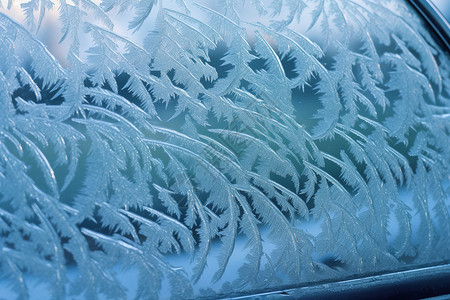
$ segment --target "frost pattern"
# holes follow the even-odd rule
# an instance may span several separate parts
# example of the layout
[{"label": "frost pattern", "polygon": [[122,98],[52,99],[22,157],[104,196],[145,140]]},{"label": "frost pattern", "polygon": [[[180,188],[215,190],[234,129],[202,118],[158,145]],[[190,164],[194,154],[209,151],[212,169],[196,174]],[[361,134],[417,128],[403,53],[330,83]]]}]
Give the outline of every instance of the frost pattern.
[{"label": "frost pattern", "polygon": [[[212,282],[220,282],[222,290],[202,290],[204,296],[261,289],[282,284],[297,284],[429,263],[438,263],[450,259],[449,193],[445,190],[449,178],[450,84],[449,55],[441,50],[414,12],[398,1],[323,0],[319,1],[281,0],[224,1],[102,0],[33,0],[20,3],[26,22],[9,12],[17,5],[12,0],[0,2],[0,126],[0,271],[10,281],[21,300],[29,297],[26,274],[34,274],[47,283],[55,300],[73,293],[92,300],[100,296],[124,299],[126,289],[114,273],[118,265],[138,271],[137,299],[194,297],[199,295],[195,283],[212,270],[206,265],[214,263]],[[60,42],[68,47],[65,60],[57,60],[37,37],[50,12],[59,14]],[[223,278],[240,239],[245,240],[247,252],[231,281]],[[172,262],[174,256],[191,257],[190,268],[181,268]],[[80,275],[72,281],[67,274],[69,266],[75,266]],[[314,223],[321,229],[314,235],[304,225]],[[160,289],[166,281],[171,291]],[[121,28],[125,18],[129,29]]]}]

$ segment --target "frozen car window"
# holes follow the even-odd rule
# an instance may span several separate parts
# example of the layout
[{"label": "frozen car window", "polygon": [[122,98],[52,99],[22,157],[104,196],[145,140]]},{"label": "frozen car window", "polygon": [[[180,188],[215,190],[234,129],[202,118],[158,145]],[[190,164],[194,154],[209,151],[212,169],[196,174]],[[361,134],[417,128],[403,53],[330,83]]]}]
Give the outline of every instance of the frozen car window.
[{"label": "frozen car window", "polygon": [[317,1],[283,0],[172,1],[154,0],[110,1],[64,1],[37,0],[31,1],[0,1],[0,163],[0,298],[152,299],[242,296],[298,287],[312,288],[317,284],[371,276],[425,269],[412,277],[449,273],[444,264],[450,260],[449,173],[450,90],[449,57],[444,45],[407,1],[343,0]]}]

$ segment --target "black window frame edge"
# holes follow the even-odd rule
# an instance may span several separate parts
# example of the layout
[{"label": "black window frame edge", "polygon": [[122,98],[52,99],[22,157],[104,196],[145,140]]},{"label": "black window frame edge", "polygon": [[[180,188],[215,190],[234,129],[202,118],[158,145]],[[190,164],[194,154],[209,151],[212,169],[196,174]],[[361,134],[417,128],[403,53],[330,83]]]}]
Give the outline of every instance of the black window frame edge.
[{"label": "black window frame edge", "polygon": [[237,294],[233,296],[219,297],[215,299],[254,299],[269,300],[300,299],[305,300],[328,299],[338,300],[351,299],[363,299],[367,300],[376,299],[441,299],[442,295],[446,299],[450,299],[450,262],[445,264],[435,265],[380,274],[376,274],[357,278],[349,278],[336,281],[320,282],[322,283],[305,284],[301,286],[256,293]]},{"label": "black window frame edge", "polygon": [[425,20],[432,29],[442,43],[443,48],[445,49],[447,53],[450,52],[450,26],[447,20],[431,0],[408,0],[408,1]]}]

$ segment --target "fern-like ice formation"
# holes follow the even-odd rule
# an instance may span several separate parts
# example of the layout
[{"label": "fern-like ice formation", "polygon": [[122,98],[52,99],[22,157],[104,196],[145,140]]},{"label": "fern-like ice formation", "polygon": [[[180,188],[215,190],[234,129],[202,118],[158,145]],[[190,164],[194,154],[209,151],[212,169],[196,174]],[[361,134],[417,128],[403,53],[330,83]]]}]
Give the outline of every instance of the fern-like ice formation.
[{"label": "fern-like ice formation", "polygon": [[[312,0],[193,1],[143,0],[29,0],[19,3],[1,0],[0,21],[0,268],[3,280],[9,280],[20,299],[29,298],[28,278],[33,275],[45,283],[54,300],[75,293],[87,299],[126,297],[127,286],[117,278],[118,266],[137,273],[136,299],[183,298],[234,293],[398,269],[421,264],[438,263],[450,259],[449,181],[450,92],[449,55],[439,47],[417,14],[400,1]],[[46,31],[51,26],[61,28],[59,56],[44,43]],[[214,283],[217,289],[207,289],[200,282]],[[68,276],[73,268],[77,276]]]}]

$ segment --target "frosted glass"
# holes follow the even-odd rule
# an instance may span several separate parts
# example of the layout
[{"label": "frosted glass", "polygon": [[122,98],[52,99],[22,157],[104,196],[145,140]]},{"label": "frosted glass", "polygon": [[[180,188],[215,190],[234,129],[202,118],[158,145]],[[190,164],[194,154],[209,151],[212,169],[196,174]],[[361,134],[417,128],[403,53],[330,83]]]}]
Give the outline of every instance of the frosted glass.
[{"label": "frosted glass", "polygon": [[366,284],[375,273],[387,277],[402,271],[425,269],[410,276],[448,272],[443,265],[450,260],[449,174],[450,148],[450,95],[449,56],[420,17],[405,1],[302,1],[298,0],[208,1],[110,1],[62,1],[37,0],[31,1],[0,1],[0,274],[0,299],[24,298],[117,299],[154,299],[241,296],[291,289],[294,296],[325,282],[341,282],[350,279]]}]

